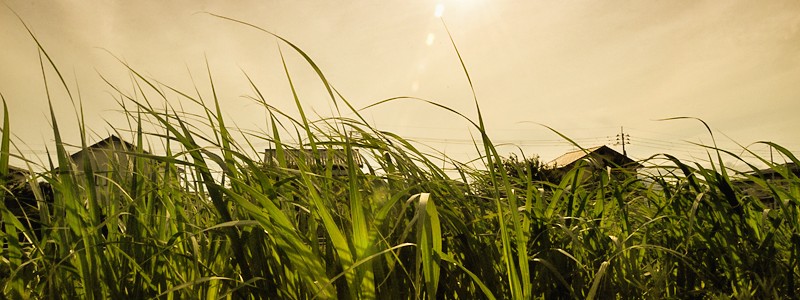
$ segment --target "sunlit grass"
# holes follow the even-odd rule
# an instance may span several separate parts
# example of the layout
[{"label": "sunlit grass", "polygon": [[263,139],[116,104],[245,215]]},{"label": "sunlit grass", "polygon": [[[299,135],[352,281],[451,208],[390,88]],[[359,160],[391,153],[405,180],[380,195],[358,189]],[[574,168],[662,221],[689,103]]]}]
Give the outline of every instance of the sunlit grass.
[{"label": "sunlit grass", "polygon": [[[796,294],[800,288],[800,214],[800,179],[787,168],[761,159],[784,178],[778,181],[729,170],[723,163],[722,156],[747,163],[731,152],[709,146],[710,165],[684,162],[664,153],[649,160],[668,161],[639,172],[576,167],[551,182],[541,180],[530,168],[511,173],[494,167],[504,160],[486,133],[477,98],[475,117],[423,99],[395,98],[376,102],[418,101],[461,117],[481,134],[476,144],[482,169],[455,162],[458,174],[453,178],[410,140],[372,126],[333,88],[317,65],[301,49],[278,37],[303,57],[319,77],[340,114],[356,116],[311,120],[291,82],[290,67],[283,64],[298,112],[278,111],[263,97],[257,83],[248,80],[255,94],[249,98],[265,107],[268,132],[246,132],[228,124],[220,107],[222,95],[182,91],[139,75],[133,67],[120,63],[134,78],[136,90],[130,94],[109,81],[133,126],[116,130],[138,146],[119,152],[131,158],[132,164],[111,166],[124,172],[101,173],[89,163],[81,169],[71,168],[54,112],[50,112],[55,142],[51,147],[54,160],[43,168],[55,171],[31,175],[25,183],[33,196],[36,214],[19,215],[20,190],[4,189],[0,286],[6,298],[39,298],[138,299],[142,298],[375,299],[444,298],[448,299],[611,298],[779,298]],[[296,149],[337,149],[346,153],[345,173],[334,172],[339,166],[312,150],[312,157],[291,167],[285,154]],[[4,106],[0,168],[3,186],[8,187],[13,128],[9,128],[9,112]],[[173,107],[153,107],[173,96],[203,111],[193,116]],[[263,162],[254,141],[268,141],[275,146],[277,164]],[[42,69],[59,70],[41,47]],[[785,148],[770,143],[782,156],[797,164],[797,158]],[[353,158],[357,150],[370,164],[362,170]],[[770,197],[768,201],[745,192],[754,186]],[[88,128],[81,127],[82,150],[89,146]],[[164,151],[145,148],[145,141],[160,141]],[[62,78],[42,78],[70,91]],[[214,73],[209,69],[205,79],[214,87]],[[51,194],[36,182],[45,182],[53,189]],[[41,231],[31,230],[32,223],[41,224]],[[477,191],[474,182],[487,183]]]}]

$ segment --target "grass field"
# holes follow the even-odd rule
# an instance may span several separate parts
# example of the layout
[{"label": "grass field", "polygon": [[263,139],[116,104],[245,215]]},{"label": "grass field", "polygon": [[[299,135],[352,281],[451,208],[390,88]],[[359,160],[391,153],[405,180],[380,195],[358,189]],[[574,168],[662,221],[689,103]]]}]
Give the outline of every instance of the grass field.
[{"label": "grass field", "polygon": [[[322,81],[337,109],[356,117],[309,120],[296,93],[294,98],[299,114],[276,111],[262,96],[254,82],[252,100],[264,106],[271,130],[263,133],[243,132],[226,124],[216,94],[192,96],[196,92],[165,88],[129,68],[138,88],[132,95],[118,89],[133,128],[117,129],[139,146],[124,153],[134,158],[130,166],[116,166],[126,173],[98,173],[89,166],[80,170],[65,168],[32,176],[19,188],[3,192],[0,285],[5,298],[130,299],[155,298],[176,299],[413,299],[528,299],[794,298],[800,293],[800,179],[786,167],[762,160],[783,179],[771,180],[727,168],[723,161],[742,160],[731,152],[708,146],[710,165],[681,161],[665,153],[642,162],[648,167],[637,173],[575,168],[553,183],[534,180],[531,172],[504,172],[492,167],[502,159],[485,129],[479,109],[473,118],[431,102],[431,107],[460,115],[482,134],[474,144],[480,150],[479,169],[458,162],[455,177],[405,138],[373,127],[330,85],[314,62],[293,44],[281,39],[304,57]],[[284,152],[298,147],[342,149],[345,153],[359,152],[371,164],[361,172],[352,156],[345,161],[347,174],[335,174],[333,160],[310,159],[290,168]],[[0,174],[6,188],[13,143],[8,109],[4,109]],[[58,122],[51,109],[54,143],[45,169],[69,165],[69,155],[61,140]],[[204,113],[192,115],[175,109],[151,106],[174,96],[200,107]],[[264,164],[250,141],[270,141],[277,148],[277,164]],[[794,164],[800,163],[792,153],[779,145],[769,144]],[[144,141],[160,141],[164,151],[143,148]],[[42,48],[43,68],[57,69]],[[477,179],[488,182],[481,191],[468,184]],[[35,201],[24,201],[18,191],[28,189]],[[49,79],[67,89],[63,79]],[[305,140],[303,145],[291,144],[289,140]],[[755,197],[752,188],[767,196]],[[35,209],[18,209],[28,203]],[[22,217],[19,211],[36,211]],[[100,178],[113,184],[97,184]]]}]

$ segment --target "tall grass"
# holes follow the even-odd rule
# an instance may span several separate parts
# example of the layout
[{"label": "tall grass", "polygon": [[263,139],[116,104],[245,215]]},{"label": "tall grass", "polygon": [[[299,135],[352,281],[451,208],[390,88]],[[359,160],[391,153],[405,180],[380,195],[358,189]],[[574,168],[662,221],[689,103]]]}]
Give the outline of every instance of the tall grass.
[{"label": "tall grass", "polygon": [[[44,167],[53,171],[30,175],[26,183],[35,198],[36,221],[12,211],[20,196],[14,189],[3,190],[0,283],[6,298],[199,298],[304,299],[515,298],[769,298],[796,297],[800,288],[800,240],[798,206],[800,179],[790,170],[761,159],[786,179],[777,181],[727,169],[721,156],[745,161],[730,152],[710,146],[709,153],[717,157],[710,166],[684,162],[664,153],[648,159],[646,172],[575,167],[555,182],[538,181],[529,168],[510,175],[493,167],[503,159],[487,133],[476,98],[476,118],[423,99],[395,98],[376,102],[419,101],[460,116],[482,134],[476,145],[484,168],[475,169],[457,162],[458,177],[453,178],[409,140],[369,125],[354,107],[334,89],[318,66],[300,48],[278,37],[303,57],[320,78],[340,116],[311,121],[293,84],[289,65],[283,65],[297,111],[293,113],[277,110],[264,98],[257,84],[246,77],[254,91],[251,100],[264,106],[270,131],[252,132],[229,126],[220,105],[225,96],[216,94],[212,69],[206,74],[211,94],[180,90],[145,77],[124,63],[134,79],[136,90],[128,94],[111,82],[132,128],[117,129],[137,146],[117,153],[131,159],[111,167],[112,172],[100,172],[91,163],[75,169],[62,141],[56,116],[51,109],[55,160]],[[0,172],[5,187],[12,144],[8,110],[4,108]],[[334,172],[338,166],[316,149],[340,149],[346,153],[346,175]],[[171,107],[153,107],[173,96],[202,110],[193,115]],[[263,162],[255,145],[264,140],[276,145],[277,163]],[[312,157],[292,165],[286,157],[290,150],[312,148]],[[736,184],[746,180],[770,195],[768,204]],[[59,70],[41,46],[42,69]],[[476,190],[468,184],[476,179],[491,183],[489,190]],[[799,162],[788,149],[769,143],[790,161]],[[357,150],[369,163],[363,172],[353,157]],[[91,138],[82,127],[82,149],[87,150]],[[146,141],[159,141],[165,149],[146,148]],[[47,182],[54,192],[49,196],[36,181]],[[53,82],[70,91],[61,75]],[[31,231],[30,223],[42,224],[39,232]]]}]

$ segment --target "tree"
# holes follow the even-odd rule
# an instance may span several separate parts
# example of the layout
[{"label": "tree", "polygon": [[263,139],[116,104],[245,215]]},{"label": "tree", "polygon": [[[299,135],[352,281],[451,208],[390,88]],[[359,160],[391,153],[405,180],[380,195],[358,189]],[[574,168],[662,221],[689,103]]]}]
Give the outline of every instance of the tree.
[{"label": "tree", "polygon": [[[560,182],[564,172],[559,169],[552,169],[547,167],[540,159],[538,155],[520,158],[513,153],[506,158],[502,158],[494,163],[492,167],[496,177],[495,181],[500,184],[502,173],[507,176],[512,187],[516,189],[524,189],[531,184],[554,183]],[[494,190],[492,185],[491,172],[487,170],[476,173],[473,177],[471,188],[475,194],[483,196],[491,196]]]}]

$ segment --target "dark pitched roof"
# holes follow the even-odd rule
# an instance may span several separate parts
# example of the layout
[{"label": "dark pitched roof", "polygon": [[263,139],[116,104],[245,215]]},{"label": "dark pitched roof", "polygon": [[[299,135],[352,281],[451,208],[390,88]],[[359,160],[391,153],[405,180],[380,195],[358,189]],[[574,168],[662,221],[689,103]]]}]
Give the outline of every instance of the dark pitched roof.
[{"label": "dark pitched roof", "polygon": [[[126,150],[133,150],[137,148],[134,144],[130,143],[115,135],[110,135],[110,136],[87,147],[87,149],[91,149],[102,148],[106,146],[115,142],[122,144]],[[71,157],[74,158],[78,155],[84,151],[84,148],[72,154]]]},{"label": "dark pitched roof", "polygon": [[[117,149],[119,150],[128,151],[132,151],[136,149],[135,145],[115,135],[110,135],[110,136],[93,144],[86,147],[86,149],[82,149],[71,154],[70,157],[73,161],[78,160],[80,155],[86,150],[101,149],[107,145],[117,142],[117,143],[122,144],[124,149]],[[57,172],[63,172],[62,167],[63,166],[59,166],[50,171]],[[143,152],[148,153],[147,150]]]},{"label": "dark pitched roof", "polygon": [[[334,149],[322,148],[317,150],[319,154],[319,159],[320,163],[324,164],[331,158],[334,166],[345,168],[348,165],[347,160],[347,155],[345,149],[338,148]],[[283,149],[284,156],[289,166],[296,167],[298,166],[298,160],[302,160],[307,164],[313,164],[313,154],[311,149]],[[265,163],[277,163],[277,149],[265,149]],[[363,160],[357,149],[353,149],[351,153],[355,165],[359,167],[363,166]]]},{"label": "dark pitched roof", "polygon": [[30,174],[30,170],[8,165],[8,171],[7,175],[3,178],[5,181],[6,185],[11,184],[19,184],[24,183]]},{"label": "dark pitched roof", "polygon": [[10,174],[17,173],[22,174],[26,174],[30,173],[28,169],[26,169],[10,165],[8,165],[8,173]]},{"label": "dark pitched roof", "polygon": [[793,162],[789,162],[781,165],[777,165],[773,168],[767,168],[756,171],[751,171],[746,173],[754,176],[771,179],[784,178],[779,171],[778,172],[779,168],[785,168],[789,173],[793,173],[797,176],[800,176],[800,166],[799,166]]},{"label": "dark pitched roof", "polygon": [[597,159],[599,158],[606,162],[616,166],[638,168],[642,167],[641,165],[632,159],[614,150],[607,146],[603,145],[594,147],[567,152],[546,164],[547,168],[561,168],[571,166],[578,161],[588,157]]}]

